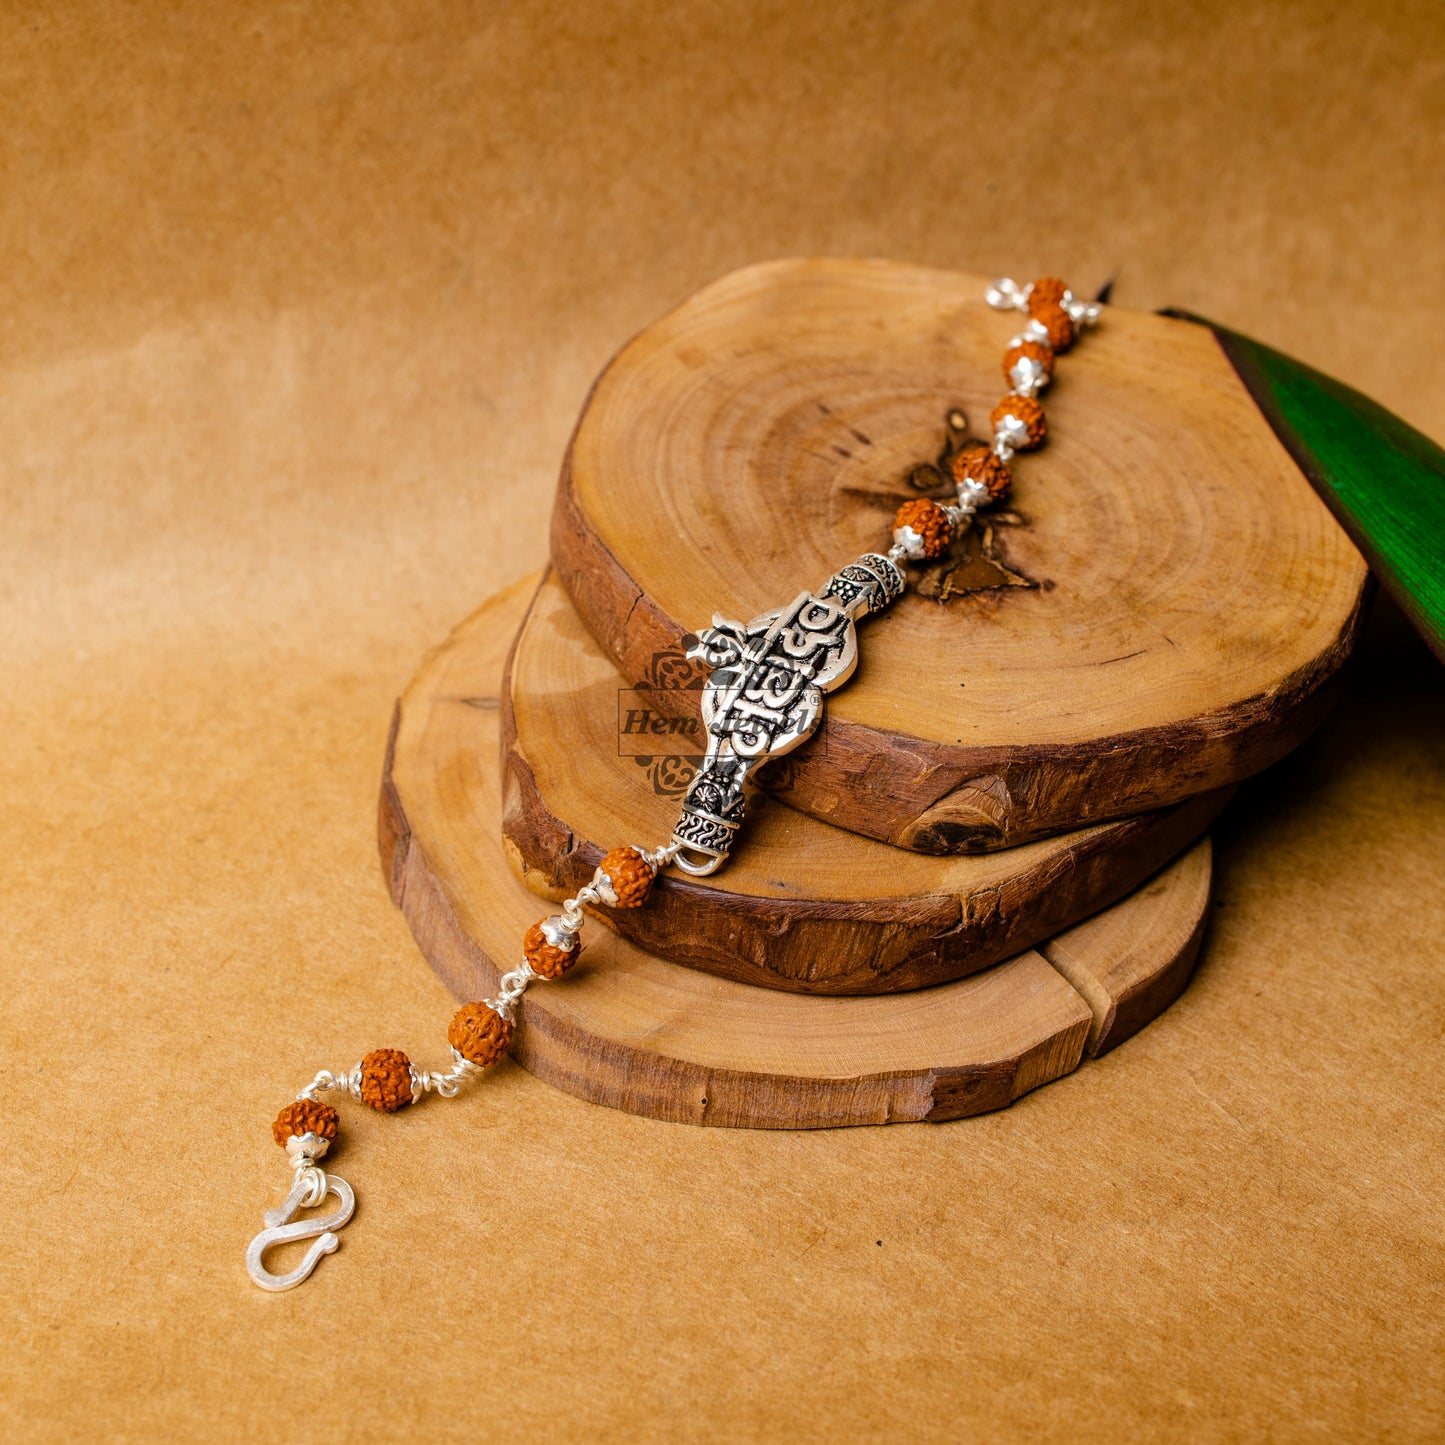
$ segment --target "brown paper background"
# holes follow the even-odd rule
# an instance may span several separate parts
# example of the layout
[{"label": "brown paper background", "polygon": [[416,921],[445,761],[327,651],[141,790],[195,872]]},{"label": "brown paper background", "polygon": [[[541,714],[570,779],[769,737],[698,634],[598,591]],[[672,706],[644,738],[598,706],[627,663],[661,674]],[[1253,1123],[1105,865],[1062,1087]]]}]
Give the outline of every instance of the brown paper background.
[{"label": "brown paper background", "polygon": [[1219,901],[1203,967],[1187,997],[1136,1041],[1000,1114],[958,1124],[788,1135],[671,1127],[579,1103],[509,1065],[464,1099],[388,1119],[348,1109],[339,1166],[362,1198],[341,1249],[301,1291],[268,1297],[246,1282],[241,1253],[285,1178],[267,1123],[310,1072],[388,1042],[437,1059],[449,1004],[387,899],[374,853],[374,800],[390,707],[425,649],[488,593],[539,564],[554,470],[588,382],[621,340],[697,286],[746,261],[796,253],[877,254],[1026,278],[1046,268],[1133,306],[1184,305],[1256,334],[1367,390],[1437,437],[1445,435],[1445,11],[1433,3],[726,4],[5,5],[0,21],[0,654],[4,1130],[0,1428],[11,1439],[211,1439],[1418,1439],[1445,1435],[1445,1139],[1438,1094],[1444,1051],[1445,676],[1391,612],[1378,618],[1345,705],[1310,745],[1246,791],[1218,832]]}]

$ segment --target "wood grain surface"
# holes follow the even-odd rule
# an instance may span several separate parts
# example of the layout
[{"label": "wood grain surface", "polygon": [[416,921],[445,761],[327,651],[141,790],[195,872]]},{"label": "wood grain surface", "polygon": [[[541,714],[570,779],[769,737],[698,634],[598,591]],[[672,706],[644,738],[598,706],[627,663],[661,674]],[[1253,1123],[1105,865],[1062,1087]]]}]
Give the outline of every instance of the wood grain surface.
[{"label": "wood grain surface", "polygon": [[[1061,360],[1046,399],[1051,431],[1046,447],[1015,462],[1014,525],[994,530],[1008,572],[1029,582],[934,598],[911,595],[861,631],[859,673],[827,703],[819,745],[760,771],[760,781],[803,810],[867,835],[928,852],[978,851],[1165,805],[1254,773],[1295,746],[1321,718],[1359,622],[1367,573],[1362,560],[1278,441],[1206,328],[1110,306],[1101,325]],[[569,446],[553,520],[551,558],[585,622],[634,684],[717,611],[744,621],[817,585],[859,553],[886,547],[892,513],[947,440],[945,417],[959,409],[987,434],[987,413],[1005,390],[999,358],[1019,324],[985,306],[986,278],[874,261],[797,261],[747,268],[707,287],[629,342],[598,379]]]},{"label": "wood grain surface", "polygon": [[[522,1009],[513,1055],[529,1072],[584,1099],[662,1120],[734,1127],[791,1129],[954,1119],[994,1110],[1078,1067],[1088,1039],[1127,1034],[1115,1025],[1117,995],[1135,998],[1134,1029],[1149,1001],[1165,1009],[1187,982],[1208,900],[1209,854],[1206,842],[1142,891],[1139,910],[1127,898],[1096,919],[1096,932],[1067,951],[1075,977],[1087,978],[1087,993],[1030,950],[961,981],[895,995],[824,999],[752,987],[657,959],[623,939],[593,930],[582,958],[561,983],[533,986]],[[540,912],[536,895],[512,878],[503,860],[498,750],[504,659],[536,586],[529,578],[486,604],[434,652],[399,704],[379,802],[379,844],[390,889],[429,961],[459,999],[491,996]]]},{"label": "wood grain surface", "polygon": [[[1226,802],[1227,788],[1148,814],[985,855],[938,857],[907,852],[820,822],[784,805],[752,806],[749,824],[726,870],[699,881],[668,871],[645,909],[597,911],[612,927],[648,952],[744,982],[811,994],[889,993],[958,978],[1019,952],[1122,897],[1199,836]],[[657,689],[628,689],[579,618],[559,583],[549,573],[532,601],[513,648],[501,694],[503,830],[509,860],[530,888],[555,901],[586,884],[605,851],[623,840],[656,847],[672,832],[686,771],[687,740],[656,705]],[[417,687],[408,696],[411,708],[433,712],[420,734],[443,769],[473,726],[448,693]],[[459,673],[494,649],[492,613],[485,608],[454,631],[444,646]]]}]

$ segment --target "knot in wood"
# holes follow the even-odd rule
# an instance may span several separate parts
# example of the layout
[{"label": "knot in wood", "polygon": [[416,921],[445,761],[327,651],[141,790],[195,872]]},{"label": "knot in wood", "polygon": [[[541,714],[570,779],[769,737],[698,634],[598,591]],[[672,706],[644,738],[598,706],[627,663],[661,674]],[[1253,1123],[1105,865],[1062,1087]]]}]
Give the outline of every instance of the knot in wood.
[{"label": "knot in wood", "polygon": [[1047,434],[1047,425],[1043,405],[1036,398],[1013,395],[1009,395],[997,404],[991,414],[991,423],[996,430],[1005,419],[1011,417],[1023,426],[1027,434],[1026,440],[1015,444],[1017,450],[1028,450],[1038,447],[1044,440]]},{"label": "knot in wood", "polygon": [[607,874],[617,898],[617,908],[639,907],[648,900],[654,884],[654,875],[651,867],[636,848],[613,848],[603,858],[601,868]]},{"label": "knot in wood", "polygon": [[361,1101],[380,1112],[394,1112],[413,1102],[412,1082],[409,1057],[399,1049],[381,1048],[368,1053],[361,1062]]},{"label": "knot in wood", "polygon": [[514,1032],[513,1025],[483,1000],[465,1004],[453,1017],[447,1031],[448,1044],[461,1056],[479,1067],[488,1067],[504,1055],[510,1047]]},{"label": "knot in wood", "polygon": [[987,488],[991,501],[997,502],[1007,495],[1011,484],[1011,472],[1009,466],[988,447],[981,444],[975,444],[963,449],[952,460],[952,473],[956,483],[971,481]]},{"label": "knot in wood", "polygon": [[946,553],[952,539],[953,528],[946,513],[938,503],[930,499],[915,499],[903,503],[895,514],[893,525],[895,541],[903,528],[911,529],[921,541],[923,559],[934,560]]},{"label": "knot in wood", "polygon": [[300,1099],[287,1105],[280,1111],[272,1125],[273,1138],[278,1146],[284,1147],[290,1138],[312,1133],[328,1141],[335,1141],[340,1120],[336,1110],[326,1103],[309,1099]]},{"label": "knot in wood", "polygon": [[524,936],[523,949],[525,958],[535,973],[547,979],[556,979],[568,971],[575,963],[582,950],[580,944],[569,950],[558,947],[550,943],[540,922],[531,925]]}]

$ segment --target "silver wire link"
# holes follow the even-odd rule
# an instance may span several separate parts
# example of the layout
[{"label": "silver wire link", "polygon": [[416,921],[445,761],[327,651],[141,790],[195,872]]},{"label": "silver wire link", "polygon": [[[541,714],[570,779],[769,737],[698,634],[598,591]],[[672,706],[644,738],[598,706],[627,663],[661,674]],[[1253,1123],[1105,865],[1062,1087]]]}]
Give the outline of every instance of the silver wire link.
[{"label": "silver wire link", "polygon": [[298,1207],[311,1208],[319,1204],[325,1197],[329,1187],[327,1174],[311,1159],[297,1158],[292,1161],[294,1170],[294,1186],[305,1186],[305,1192],[300,1198]]},{"label": "silver wire link", "polygon": [[681,849],[681,845],[674,840],[662,846],[652,850],[638,849],[638,851],[656,874],[673,861],[677,854]]},{"label": "silver wire link", "polygon": [[604,896],[594,883],[590,883],[581,889],[573,897],[566,900],[563,905],[561,915],[569,929],[574,932],[578,931],[585,920],[584,904],[604,902]]},{"label": "silver wire link", "polygon": [[994,309],[1001,310],[1015,309],[1024,312],[1028,311],[1027,288],[1022,288],[1010,278],[998,278],[993,281],[985,293],[987,304]]},{"label": "silver wire link", "polygon": [[297,1099],[315,1102],[317,1092],[336,1090],[349,1094],[353,1099],[361,1100],[361,1064],[353,1066],[334,1071],[324,1069],[318,1072],[314,1079],[297,1094]]},{"label": "silver wire link", "polygon": [[443,1098],[454,1098],[462,1084],[474,1075],[482,1073],[481,1067],[468,1060],[454,1048],[450,1050],[453,1062],[452,1068],[445,1072],[426,1071],[411,1067],[414,1102],[429,1091],[434,1091]]},{"label": "silver wire link", "polygon": [[516,1007],[530,983],[539,976],[532,969],[525,959],[519,966],[501,977],[496,998],[483,1000],[503,1018],[510,1022],[514,1021]]}]

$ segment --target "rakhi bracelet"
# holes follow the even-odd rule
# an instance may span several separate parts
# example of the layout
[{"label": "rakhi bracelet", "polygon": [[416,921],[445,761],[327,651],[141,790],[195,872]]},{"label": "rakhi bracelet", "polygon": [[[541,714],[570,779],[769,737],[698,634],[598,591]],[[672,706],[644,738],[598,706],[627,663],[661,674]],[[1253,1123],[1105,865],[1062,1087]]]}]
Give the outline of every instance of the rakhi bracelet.
[{"label": "rakhi bracelet", "polygon": [[[1099,304],[1079,301],[1058,278],[1042,278],[1023,288],[1005,278],[990,285],[985,298],[994,309],[1023,311],[1029,320],[1006,347],[1002,368],[1010,389],[989,414],[993,441],[966,444],[952,457],[953,495],[948,501],[919,496],[898,507],[887,552],[864,554],[829,578],[822,588],[742,624],[716,614],[688,652],[710,669],[700,705],[707,736],[706,753],[684,796],[680,816],[669,841],[659,848],[621,847],[607,852],[589,883],[524,934],[522,963],[501,977],[496,997],[466,1004],[454,1015],[446,1033],[453,1065],[443,1073],[418,1069],[400,1049],[375,1049],[353,1067],[320,1071],[272,1123],[273,1138],[286,1152],[295,1177],[284,1203],[264,1214],[265,1228],[252,1239],[246,1254],[247,1271],[258,1286],[276,1292],[300,1285],[339,1243],[335,1232],[349,1221],[355,1209],[355,1195],[346,1181],[319,1166],[338,1134],[339,1115],[319,1094],[341,1092],[382,1113],[394,1113],[433,1092],[447,1099],[507,1053],[513,1041],[519,1002],[532,982],[558,980],[576,966],[587,907],[632,908],[645,904],[662,869],[671,865],[692,876],[707,876],[725,864],[746,809],[745,785],[756,767],[803,744],[821,722],[824,695],[847,680],[857,663],[856,625],[860,618],[894,604],[907,587],[900,563],[933,561],[943,556],[979,510],[1001,500],[1010,491],[1012,457],[1043,445],[1048,429],[1039,394],[1051,381],[1055,360],[1100,313]],[[298,1266],[283,1275],[268,1271],[263,1258],[275,1245],[312,1240]],[[296,1220],[297,1212],[321,1205],[330,1195],[338,1202],[333,1213]]]}]

